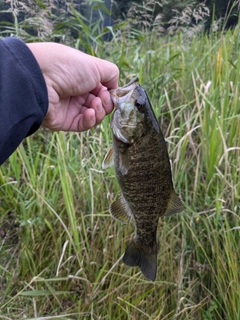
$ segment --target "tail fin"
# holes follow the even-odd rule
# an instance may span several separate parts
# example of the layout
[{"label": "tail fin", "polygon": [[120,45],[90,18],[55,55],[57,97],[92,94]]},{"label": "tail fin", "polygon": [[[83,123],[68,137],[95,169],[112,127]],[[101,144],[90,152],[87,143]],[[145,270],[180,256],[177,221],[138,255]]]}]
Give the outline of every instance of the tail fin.
[{"label": "tail fin", "polygon": [[148,279],[152,281],[155,281],[157,269],[157,246],[156,244],[153,248],[151,247],[147,248],[136,241],[134,239],[127,248],[123,258],[123,262],[127,265],[132,267],[137,266],[139,267],[144,276]]}]

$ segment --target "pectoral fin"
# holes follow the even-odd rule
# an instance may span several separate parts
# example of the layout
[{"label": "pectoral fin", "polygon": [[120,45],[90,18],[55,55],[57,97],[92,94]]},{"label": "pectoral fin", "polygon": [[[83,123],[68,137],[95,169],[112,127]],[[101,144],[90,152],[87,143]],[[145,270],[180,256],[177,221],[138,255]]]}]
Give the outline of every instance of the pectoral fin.
[{"label": "pectoral fin", "polygon": [[129,160],[128,149],[126,148],[123,152],[119,152],[119,169],[122,175],[126,175],[128,173],[129,165]]},{"label": "pectoral fin", "polygon": [[114,147],[110,148],[105,156],[102,164],[102,168],[105,169],[110,167],[114,165],[114,150],[113,148]]},{"label": "pectoral fin", "polygon": [[165,214],[165,216],[168,216],[182,212],[185,208],[184,204],[182,202],[176,193],[173,191],[170,198],[167,210]]},{"label": "pectoral fin", "polygon": [[130,222],[131,216],[130,210],[127,204],[122,195],[120,197],[111,204],[109,210],[112,217],[126,224]]}]

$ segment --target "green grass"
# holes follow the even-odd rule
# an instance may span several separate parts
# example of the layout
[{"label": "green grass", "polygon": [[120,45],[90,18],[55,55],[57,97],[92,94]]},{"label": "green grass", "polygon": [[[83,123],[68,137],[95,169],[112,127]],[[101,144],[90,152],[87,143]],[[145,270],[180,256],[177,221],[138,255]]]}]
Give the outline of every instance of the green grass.
[{"label": "green grass", "polygon": [[101,166],[105,153],[111,145],[110,117],[96,128],[84,133],[51,133],[43,129],[27,139],[0,169],[0,211],[1,215],[0,276],[0,319],[102,319],[221,320],[240,320],[240,131],[239,82],[240,67],[239,52],[239,28],[224,34],[216,34],[186,39],[183,34],[170,38],[159,38],[154,33],[135,35],[124,32],[110,43],[105,43],[105,51],[102,56],[119,64],[121,85],[137,74],[142,84],[147,91],[167,141],[172,165],[174,185],[186,206],[186,210],[177,216],[160,219],[158,233],[159,248],[157,281],[153,283],[145,280],[139,270],[122,265],[121,257],[134,232],[133,225],[124,226],[109,217],[108,207],[119,192],[113,169],[103,172]]}]

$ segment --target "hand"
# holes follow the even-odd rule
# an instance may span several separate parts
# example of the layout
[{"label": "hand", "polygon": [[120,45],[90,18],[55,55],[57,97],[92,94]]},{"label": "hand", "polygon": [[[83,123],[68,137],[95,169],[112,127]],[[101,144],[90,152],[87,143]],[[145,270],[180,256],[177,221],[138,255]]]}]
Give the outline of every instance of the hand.
[{"label": "hand", "polygon": [[100,123],[104,118],[108,114],[113,110],[113,106],[108,89],[118,88],[118,78],[119,72],[117,66],[105,60],[99,59],[72,48],[60,44],[52,43],[29,43],[28,46],[34,55],[42,71],[46,82],[48,93],[49,105],[48,110],[42,125],[54,131],[62,130],[65,131],[77,131],[79,132],[87,130]]}]

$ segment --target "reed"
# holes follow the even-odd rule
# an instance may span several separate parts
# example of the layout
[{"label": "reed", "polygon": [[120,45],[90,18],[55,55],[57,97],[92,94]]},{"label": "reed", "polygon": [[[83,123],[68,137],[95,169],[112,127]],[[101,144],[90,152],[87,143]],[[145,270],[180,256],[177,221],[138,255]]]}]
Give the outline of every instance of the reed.
[{"label": "reed", "polygon": [[146,89],[167,141],[172,167],[175,188],[187,207],[180,215],[160,219],[158,237],[159,247],[157,280],[153,283],[144,279],[138,270],[123,265],[121,258],[130,239],[133,235],[133,225],[126,226],[110,218],[108,211],[109,205],[119,192],[113,169],[102,171],[101,164],[107,150],[111,145],[111,134],[108,117],[96,128],[84,133],[52,133],[42,129],[27,139],[0,169],[0,233],[1,237],[0,254],[0,319],[153,319],[170,320],[201,319],[205,320],[240,319],[240,269],[239,265],[240,217],[240,131],[239,86],[240,62],[238,58],[239,28],[224,33],[186,37],[182,32],[175,36],[158,37],[154,32],[132,32],[126,25],[117,31],[112,41],[105,44],[104,50],[97,51],[99,55],[116,63],[121,70],[120,83],[125,83],[135,75],[139,76],[142,86]]}]

